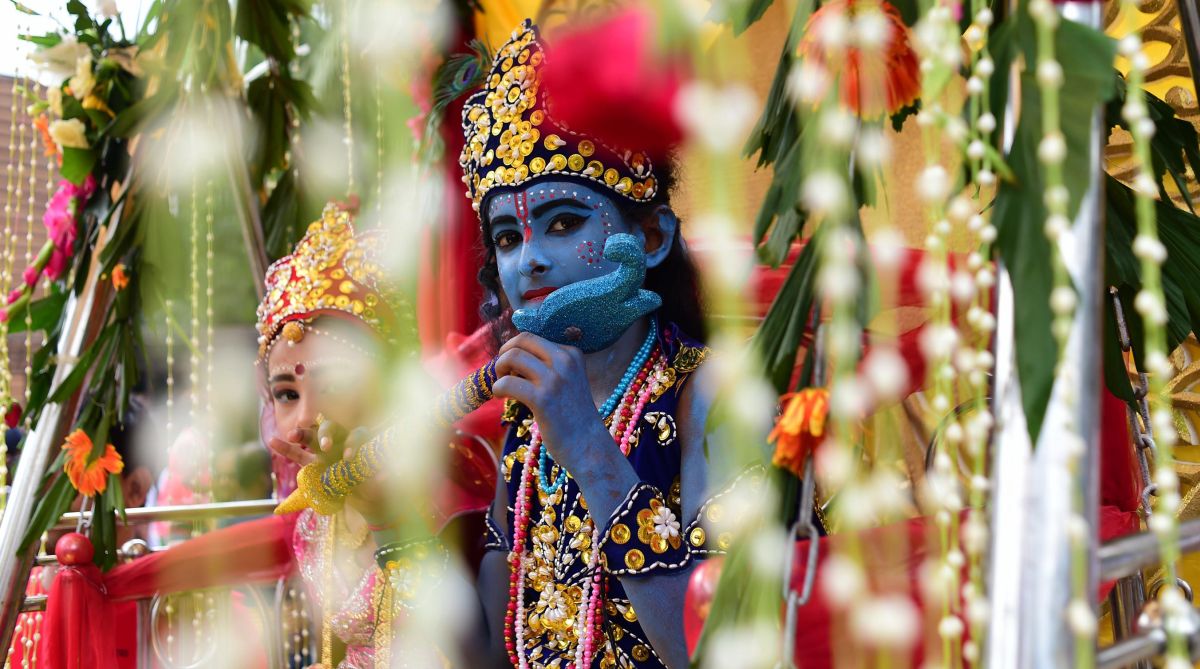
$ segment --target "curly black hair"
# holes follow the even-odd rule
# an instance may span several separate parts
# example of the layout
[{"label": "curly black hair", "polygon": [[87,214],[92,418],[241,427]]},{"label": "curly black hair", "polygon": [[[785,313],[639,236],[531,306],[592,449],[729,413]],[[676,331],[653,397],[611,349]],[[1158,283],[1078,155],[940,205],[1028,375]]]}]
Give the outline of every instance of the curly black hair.
[{"label": "curly black hair", "polygon": [[[658,266],[648,269],[644,287],[659,294],[664,302],[658,314],[663,321],[675,323],[688,335],[702,342],[707,340],[707,326],[703,314],[699,274],[682,239],[682,221],[674,235],[668,255]],[[511,313],[504,300],[499,278],[495,249],[485,222],[482,237],[482,262],[477,277],[483,289],[479,313],[484,322],[492,328],[494,351],[516,333],[510,318]],[[674,165],[668,161],[655,169],[659,187],[654,198],[648,202],[638,203],[615,197],[614,203],[625,219],[631,221],[642,221],[654,215],[660,206],[670,206],[671,193],[676,183]]]}]

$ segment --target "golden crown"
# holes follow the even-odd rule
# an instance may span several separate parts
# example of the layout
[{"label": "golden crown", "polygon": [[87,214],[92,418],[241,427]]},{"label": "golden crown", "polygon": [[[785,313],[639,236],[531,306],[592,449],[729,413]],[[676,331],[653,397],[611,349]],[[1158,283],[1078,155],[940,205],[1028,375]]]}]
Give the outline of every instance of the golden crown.
[{"label": "golden crown", "polygon": [[653,199],[658,187],[650,158],[644,153],[611,148],[592,138],[572,131],[550,114],[551,102],[541,84],[541,71],[546,55],[536,27],[527,18],[497,52],[484,85],[466,101],[462,115],[465,143],[460,159],[467,196],[477,212],[490,189],[501,187],[515,187],[542,176],[559,175],[595,182],[630,200],[644,202]]},{"label": "golden crown", "polygon": [[290,255],[281,258],[271,265],[266,274],[264,298],[257,311],[260,356],[265,356],[285,325],[291,322],[306,322],[322,314],[340,315],[360,320],[390,342],[400,324],[395,306],[399,304],[398,293],[391,287],[383,269],[376,261],[382,242],[381,236],[373,232],[356,234],[349,213],[333,204],[325,206],[320,219],[310,224],[304,236]]}]

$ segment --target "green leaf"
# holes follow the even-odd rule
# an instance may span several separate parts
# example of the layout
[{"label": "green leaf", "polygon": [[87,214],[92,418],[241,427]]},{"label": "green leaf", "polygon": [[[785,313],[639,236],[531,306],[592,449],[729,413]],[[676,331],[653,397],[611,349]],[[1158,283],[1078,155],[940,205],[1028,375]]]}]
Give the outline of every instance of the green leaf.
[{"label": "green leaf", "polygon": [[63,36],[59,33],[55,32],[51,32],[43,35],[30,35],[26,34],[17,36],[22,40],[32,43],[45,48],[49,48],[57,45],[62,42]]},{"label": "green leaf", "polygon": [[814,302],[815,280],[823,227],[818,229],[801,251],[751,342],[751,346],[756,352],[764,367],[765,374],[779,394],[787,391],[796,363],[796,358],[805,333]]},{"label": "green leaf", "polygon": [[[744,0],[736,3],[730,2],[722,4],[726,11],[725,22],[731,25],[735,36],[740,35],[752,25],[757,22],[774,2],[774,0]],[[718,4],[714,3],[712,8],[717,9]]]},{"label": "green leaf", "polygon": [[97,159],[96,153],[89,149],[64,148],[60,170],[63,177],[74,184],[82,185],[86,178],[92,171]]},{"label": "green leaf", "polygon": [[61,516],[65,513],[76,496],[76,492],[65,473],[58,471],[53,482],[48,489],[40,498],[37,504],[26,533],[22,539],[18,553],[23,554],[48,530],[53,527]]},{"label": "green leaf", "polygon": [[[62,310],[67,297],[66,292],[57,292],[29,304],[31,326],[34,331],[45,331],[54,325],[62,314]],[[26,331],[26,321],[24,310],[10,314],[8,333],[13,334]]]},{"label": "green leaf", "polygon": [[[1022,402],[1031,439],[1036,444],[1052,388],[1058,349],[1051,330],[1052,314],[1047,300],[1053,287],[1052,250],[1043,233],[1045,178],[1036,153],[1041,137],[1041,101],[1033,71],[1027,67],[1021,74],[1021,102],[1020,119],[1007,161],[1013,173],[1013,181],[999,184],[992,221],[998,230],[997,250],[1011,277],[1015,298],[1014,324],[1018,375],[1021,381]],[[1069,149],[1062,170],[1070,196],[1069,211],[1073,219],[1088,185],[1092,152],[1091,129],[1094,110],[1112,94],[1112,64],[1115,52],[1112,40],[1101,33],[1078,23],[1065,21],[1056,33],[1056,50],[1065,74],[1060,103],[1062,131]],[[1007,72],[1007,65],[1020,53],[1026,63],[1037,62],[1033,31],[1025,11],[1017,11],[998,32],[1001,37],[996,51],[997,72]]]},{"label": "green leaf", "polygon": [[112,339],[114,328],[110,325],[104,329],[94,342],[82,352],[75,366],[68,375],[54,391],[49,395],[49,401],[60,403],[77,390],[103,348],[107,348]]},{"label": "green leaf", "polygon": [[21,3],[16,0],[9,0],[10,3],[16,11],[27,15],[36,16],[41,16],[38,12]]}]

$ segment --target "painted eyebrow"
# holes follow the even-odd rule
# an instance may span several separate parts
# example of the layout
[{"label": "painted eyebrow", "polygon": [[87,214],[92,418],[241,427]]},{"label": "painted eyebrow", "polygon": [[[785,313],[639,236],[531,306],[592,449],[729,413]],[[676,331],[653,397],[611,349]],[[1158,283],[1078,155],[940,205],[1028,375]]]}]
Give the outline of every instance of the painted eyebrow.
[{"label": "painted eyebrow", "polygon": [[269,385],[274,384],[280,382],[295,382],[295,378],[294,375],[285,373],[273,376],[268,381]]},{"label": "painted eyebrow", "polygon": [[541,216],[547,211],[554,209],[560,206],[570,207],[581,211],[590,213],[593,209],[584,203],[574,199],[568,198],[559,199],[547,202],[538,205],[532,209],[532,214],[535,218]]}]

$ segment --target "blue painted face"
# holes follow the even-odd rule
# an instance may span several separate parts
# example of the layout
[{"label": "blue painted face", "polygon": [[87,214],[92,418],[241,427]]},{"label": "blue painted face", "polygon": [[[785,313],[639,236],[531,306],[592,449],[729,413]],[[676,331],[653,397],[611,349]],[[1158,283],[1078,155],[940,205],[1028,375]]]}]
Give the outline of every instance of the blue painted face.
[{"label": "blue painted face", "polygon": [[500,284],[513,310],[536,306],[554,289],[615,271],[619,264],[603,258],[604,245],[611,235],[621,233],[634,234],[647,248],[647,267],[654,267],[666,259],[678,222],[672,211],[664,206],[647,222],[628,222],[606,191],[571,181],[537,180],[513,192],[497,193],[489,197],[485,207],[491,241],[495,247]]}]

